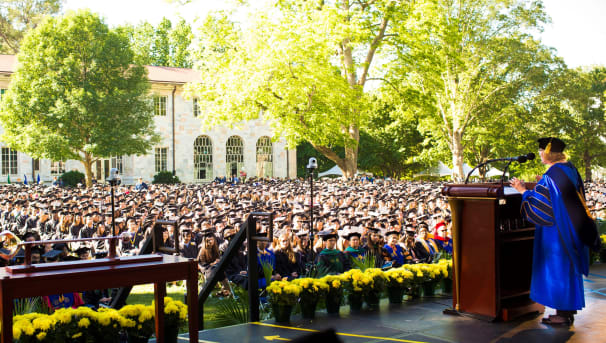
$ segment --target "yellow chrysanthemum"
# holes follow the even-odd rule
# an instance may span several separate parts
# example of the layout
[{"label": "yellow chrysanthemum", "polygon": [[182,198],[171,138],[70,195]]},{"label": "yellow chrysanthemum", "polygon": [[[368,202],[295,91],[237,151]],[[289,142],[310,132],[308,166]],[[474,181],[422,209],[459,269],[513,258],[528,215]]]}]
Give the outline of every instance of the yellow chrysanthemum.
[{"label": "yellow chrysanthemum", "polygon": [[81,318],[78,323],[78,326],[84,328],[88,328],[90,324],[90,320],[87,318]]},{"label": "yellow chrysanthemum", "polygon": [[17,327],[13,327],[13,337],[15,340],[19,340],[20,337],[22,332],[21,328]]}]

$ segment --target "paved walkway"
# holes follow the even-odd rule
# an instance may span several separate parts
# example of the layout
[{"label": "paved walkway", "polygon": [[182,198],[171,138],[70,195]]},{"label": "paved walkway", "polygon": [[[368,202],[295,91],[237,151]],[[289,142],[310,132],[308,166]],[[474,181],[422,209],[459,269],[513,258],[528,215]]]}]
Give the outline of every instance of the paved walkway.
[{"label": "paved walkway", "polygon": [[[381,342],[434,343],[459,342],[477,342],[500,343],[522,342],[527,343],[575,342],[592,343],[606,342],[606,263],[590,267],[591,274],[585,281],[587,307],[577,315],[573,327],[556,328],[541,324],[542,315],[533,315],[510,322],[491,323],[461,316],[444,315],[441,311],[452,304],[451,298],[432,298],[393,307],[384,298],[379,311],[363,311],[359,313],[349,313],[348,306],[342,307],[340,317],[332,317],[320,312],[314,321],[300,319],[297,315],[288,326],[274,324],[273,320],[260,323],[251,323],[216,329],[207,330],[200,332],[200,342],[244,342],[249,343],[273,341],[286,341],[303,336],[313,331],[331,328],[338,332],[341,340],[348,343]],[[546,309],[547,314],[556,312],[551,309]],[[185,342],[186,335],[178,341]]]}]

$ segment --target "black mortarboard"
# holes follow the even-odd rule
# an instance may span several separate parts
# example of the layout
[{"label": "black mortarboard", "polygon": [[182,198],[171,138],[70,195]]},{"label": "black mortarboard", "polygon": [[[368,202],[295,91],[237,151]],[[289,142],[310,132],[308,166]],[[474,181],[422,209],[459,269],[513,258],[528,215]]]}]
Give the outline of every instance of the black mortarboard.
[{"label": "black mortarboard", "polygon": [[359,238],[361,237],[361,233],[358,231],[351,231],[347,234],[346,239],[349,240],[354,236],[357,236]]},{"label": "black mortarboard", "polygon": [[539,149],[541,149],[546,150],[547,146],[551,143],[550,151],[553,152],[559,153],[563,152],[564,149],[566,145],[563,141],[557,138],[553,137],[544,137],[546,138],[541,138],[537,140],[539,144]]},{"label": "black mortarboard", "polygon": [[337,234],[330,230],[326,230],[318,232],[318,236],[322,238],[324,241],[328,240],[332,238],[337,238]]},{"label": "black mortarboard", "polygon": [[44,257],[48,259],[54,259],[58,258],[58,256],[64,251],[58,250],[51,250],[42,255],[42,257]]},{"label": "black mortarboard", "polygon": [[389,232],[388,230],[385,234],[385,237],[387,237],[391,235],[399,235],[400,233],[399,231],[391,230]]}]

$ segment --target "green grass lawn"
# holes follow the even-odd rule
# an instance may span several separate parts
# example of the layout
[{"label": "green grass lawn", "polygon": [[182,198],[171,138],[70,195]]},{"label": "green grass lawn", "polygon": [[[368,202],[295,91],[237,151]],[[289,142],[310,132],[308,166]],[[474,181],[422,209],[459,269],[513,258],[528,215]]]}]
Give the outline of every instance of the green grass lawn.
[{"label": "green grass lawn", "polygon": [[[126,304],[138,304],[151,305],[154,298],[154,288],[153,284],[146,284],[144,285],[140,285],[134,286],[127,299]],[[204,328],[207,329],[221,327],[221,325],[217,320],[217,302],[221,300],[217,299],[219,298],[209,297],[204,304]],[[180,286],[176,286],[168,283],[167,288],[167,296],[185,303],[185,298],[186,288],[184,285]]]}]

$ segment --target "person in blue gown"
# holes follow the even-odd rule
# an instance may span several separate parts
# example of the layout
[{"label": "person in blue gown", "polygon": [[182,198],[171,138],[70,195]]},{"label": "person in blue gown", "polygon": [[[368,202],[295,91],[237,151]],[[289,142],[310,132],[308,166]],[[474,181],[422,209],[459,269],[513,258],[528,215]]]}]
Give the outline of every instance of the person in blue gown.
[{"label": "person in blue gown", "polygon": [[[575,218],[588,215],[584,209],[584,193],[583,182],[576,168],[569,162],[563,152],[565,145],[563,141],[557,138],[549,137],[539,139],[539,152],[542,162],[548,166],[547,172],[541,177],[533,190],[527,190],[523,182],[513,177],[511,185],[522,194],[521,212],[526,219],[536,225],[534,244],[530,297],[538,303],[556,309],[556,314],[543,319],[543,323],[553,325],[572,325],[575,313],[585,307],[583,275],[588,276],[589,254],[588,247],[582,242],[573,222],[578,223]],[[572,200],[581,204],[576,207],[569,205]]]},{"label": "person in blue gown", "polygon": [[402,247],[398,244],[399,236],[399,231],[388,231],[386,234],[387,239],[387,243],[383,247],[385,263],[384,266],[399,267],[406,263],[406,253]]}]

